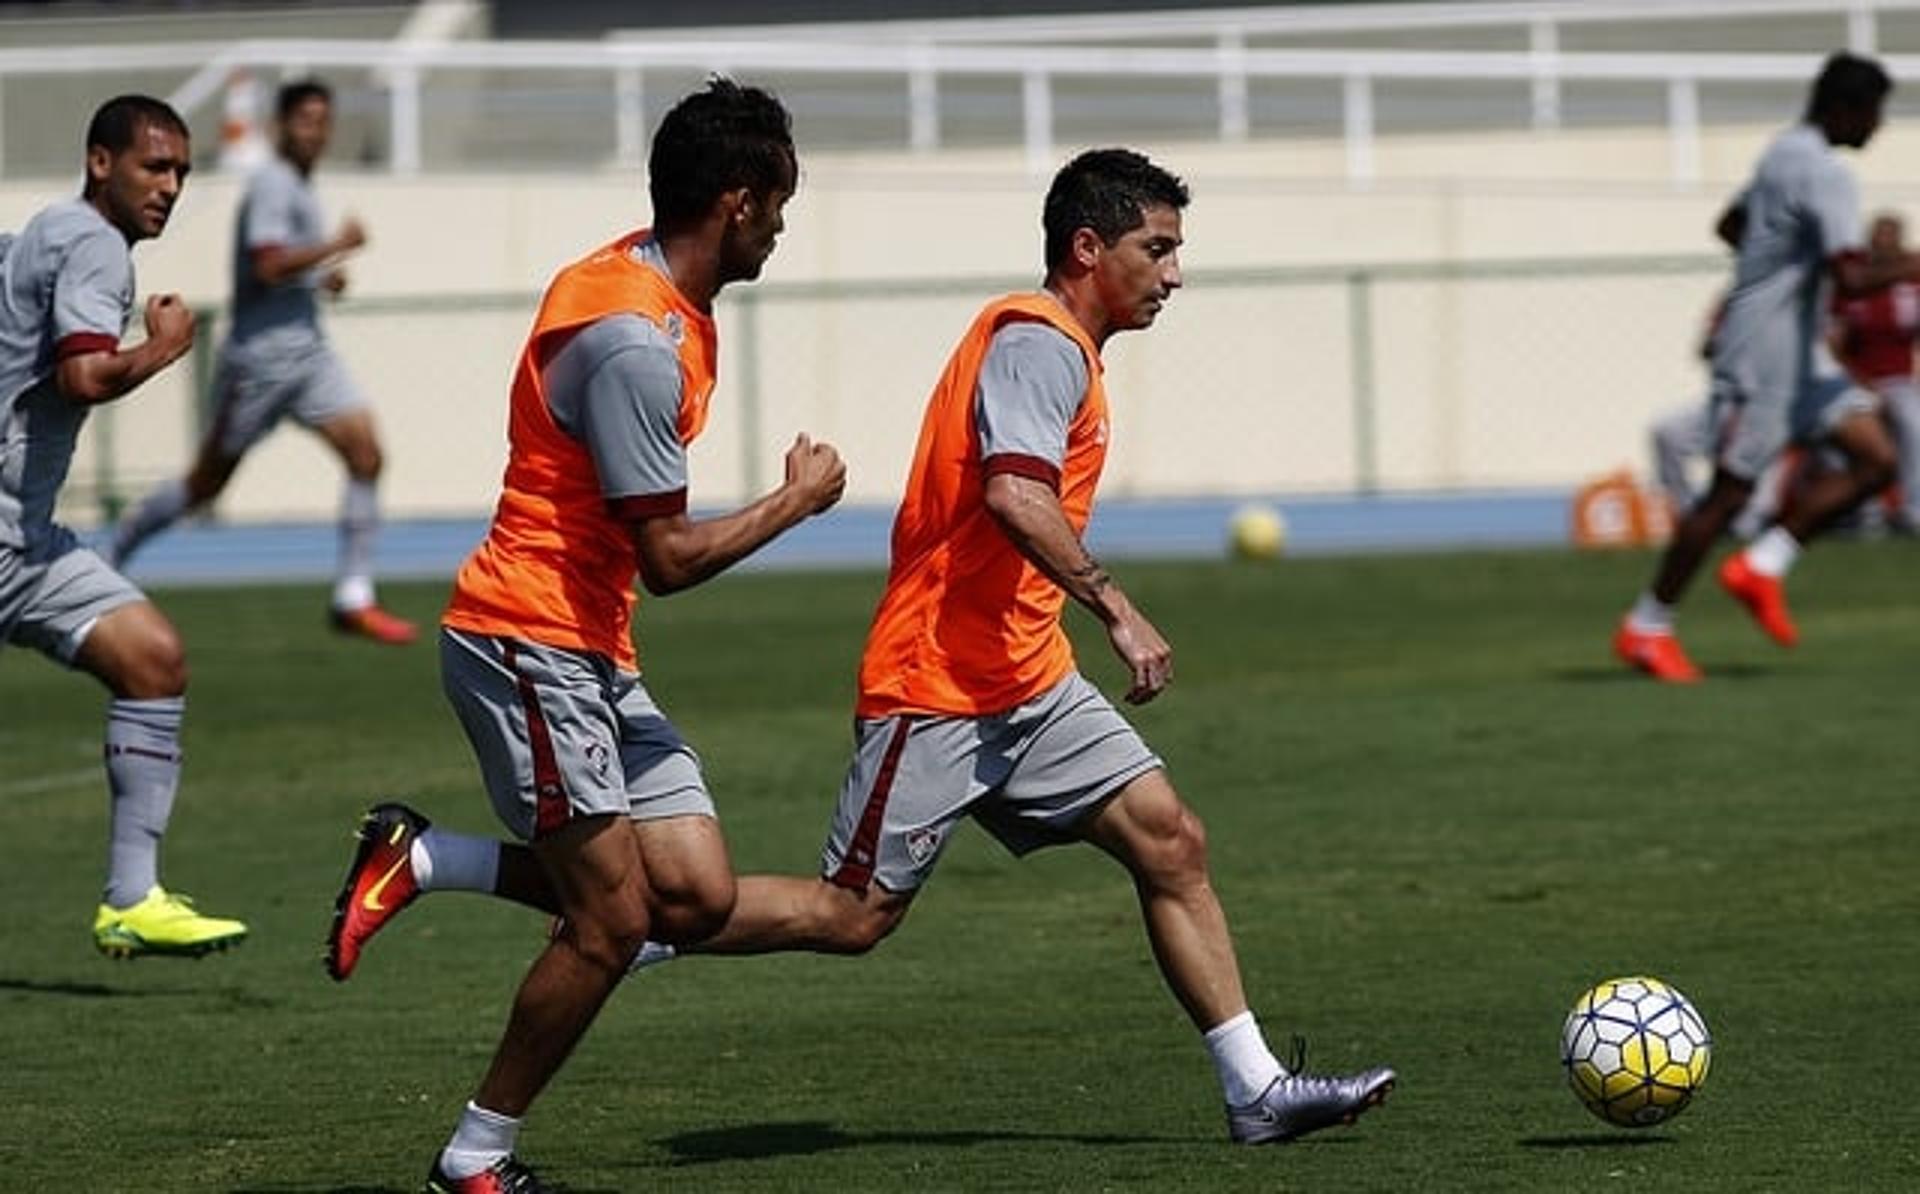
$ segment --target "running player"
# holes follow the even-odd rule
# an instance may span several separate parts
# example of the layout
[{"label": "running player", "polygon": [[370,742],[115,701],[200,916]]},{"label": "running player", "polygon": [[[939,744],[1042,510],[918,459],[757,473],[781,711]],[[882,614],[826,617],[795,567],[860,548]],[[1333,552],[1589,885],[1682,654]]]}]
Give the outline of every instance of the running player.
[{"label": "running player", "polygon": [[[1211,887],[1202,823],[1177,795],[1162,763],[1109,701],[1079,674],[1060,616],[1069,595],[1099,619],[1128,673],[1127,700],[1140,704],[1158,697],[1173,679],[1171,648],[1081,542],[1108,447],[1109,422],[1100,349],[1114,333],[1148,327],[1182,280],[1178,255],[1187,188],[1175,177],[1128,149],[1084,153],[1059,172],[1044,203],[1047,275],[1043,289],[993,300],[971,324],[933,392],[892,539],[892,571],[869,635],[860,672],[856,747],[816,877],[743,876],[731,917],[710,939],[680,938],[699,952],[746,954],[799,950],[859,955],[893,932],[935,867],[958,821],[971,816],[1016,854],[1076,840],[1098,846],[1131,872],[1161,973],[1211,1051],[1224,1092],[1229,1138],[1244,1143],[1283,1141],[1354,1118],[1383,1099],[1396,1080],[1385,1067],[1337,1077],[1306,1073],[1303,1044],[1287,1067],[1273,1056],[1246,1001],[1225,915]],[[441,871],[439,857],[485,846],[441,834],[391,858],[433,888],[468,886]],[[551,897],[513,881],[494,881],[493,892],[548,907]],[[355,949],[385,921],[367,916],[356,925]],[[649,945],[649,957],[671,956],[671,946]]]},{"label": "running player", "polygon": [[286,83],[277,97],[277,154],[251,176],[235,225],[232,327],[220,355],[214,383],[218,411],[188,474],[157,487],[125,516],[113,536],[113,562],[122,567],[147,539],[214,500],[224,490],[244,456],[286,416],[318,434],[338,456],[347,471],[339,519],[339,553],[329,618],[336,629],[384,643],[400,645],[414,641],[417,628],[377,605],[371,566],[379,521],[377,486],[383,462],[371,410],[321,331],[316,294],[339,295],[348,282],[340,261],[367,242],[363,227],[351,217],[330,237],[310,178],[332,135],[332,92],[319,81]]},{"label": "running player", "polygon": [[[513,380],[508,465],[491,532],[461,569],[440,636],[444,687],[474,747],[496,813],[532,850],[450,838],[435,859],[441,885],[491,890],[496,878],[539,888],[564,921],[525,978],[492,1064],[429,1175],[429,1191],[533,1194],[544,1187],[512,1153],[522,1116],[577,1043],[654,925],[673,939],[704,937],[726,920],[735,884],[696,757],[641,684],[631,630],[636,572],[650,594],[665,595],[706,581],[798,523],[833,506],[844,489],[845,471],[835,450],[801,435],[787,453],[785,483],[735,514],[697,520],[688,516],[686,447],[704,427],[718,359],[712,299],[727,283],[756,279],[784,227],[783,209],[798,181],[788,113],[772,95],[718,78],[666,114],[648,161],[654,227],[627,235],[562,270],[549,287]],[[397,805],[373,809],[337,905],[327,964],[337,979],[351,972],[363,936],[410,900],[428,876],[407,866],[412,841],[429,834],[424,819]]]},{"label": "running player", "polygon": [[98,108],[86,133],[83,194],[41,210],[17,235],[0,238],[0,642],[24,645],[97,678],[109,691],[104,755],[111,802],[107,884],[93,923],[94,945],[107,956],[196,956],[237,944],[248,931],[239,921],[202,915],[187,898],[160,885],[159,848],[170,819],[179,778],[186,667],[181,641],[167,618],[138,590],[52,518],[81,428],[91,407],[121,398],[188,352],[193,338],[193,316],[176,294],[152,296],[144,306],[145,340],[132,347],[119,344],[133,312],[135,288],[130,246],[163,232],[189,172],[189,131],[173,108],[154,98],[126,94]]},{"label": "running player", "polygon": [[1718,539],[1748,502],[1756,479],[1792,439],[1828,445],[1840,452],[1844,465],[1809,480],[1777,522],[1720,567],[1719,579],[1776,642],[1791,647],[1799,637],[1786,607],[1783,580],[1806,542],[1844,511],[1893,480],[1896,453],[1873,395],[1855,385],[1832,358],[1821,333],[1828,284],[1855,295],[1903,278],[1920,278],[1920,257],[1871,260],[1863,251],[1855,182],[1832,147],[1863,148],[1878,129],[1891,82],[1877,62],[1840,52],[1828,59],[1814,83],[1805,120],[1777,136],[1761,158],[1748,188],[1736,203],[1746,219],[1723,325],[1715,339],[1713,397],[1719,442],[1710,489],[1679,521],[1651,586],[1634,604],[1614,635],[1614,651],[1624,662],[1665,682],[1694,682],[1701,677],[1673,633],[1674,606]]},{"label": "running player", "polygon": [[[1895,432],[1900,468],[1898,503],[1893,506],[1892,521],[1896,527],[1910,532],[1920,528],[1920,389],[1914,381],[1914,340],[1920,332],[1920,284],[1903,279],[1864,294],[1838,297],[1834,313],[1834,351],[1845,367],[1863,385],[1882,397],[1886,417]],[[1873,220],[1867,248],[1872,261],[1897,260],[1906,253],[1903,220],[1893,213],[1882,213]]]}]

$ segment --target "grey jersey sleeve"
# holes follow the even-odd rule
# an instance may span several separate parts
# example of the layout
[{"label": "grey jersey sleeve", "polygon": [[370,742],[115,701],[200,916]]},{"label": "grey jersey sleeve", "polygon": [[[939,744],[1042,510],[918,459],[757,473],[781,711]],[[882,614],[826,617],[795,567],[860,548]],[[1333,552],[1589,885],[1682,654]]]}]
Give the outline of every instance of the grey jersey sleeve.
[{"label": "grey jersey sleeve", "polygon": [[1811,178],[1808,197],[1808,213],[1818,236],[1823,257],[1863,249],[1864,241],[1857,185],[1851,172],[1839,161],[1831,161]]},{"label": "grey jersey sleeve", "polygon": [[134,283],[130,253],[118,233],[104,227],[73,242],[55,277],[51,309],[53,338],[57,352],[65,356],[76,346],[84,351],[110,350],[117,347],[131,309]]},{"label": "grey jersey sleeve", "polygon": [[249,251],[271,246],[301,247],[304,238],[299,211],[303,199],[291,174],[278,169],[262,169],[253,174],[246,197],[241,240]]},{"label": "grey jersey sleeve", "polygon": [[1048,324],[1022,321],[1005,325],[994,334],[981,368],[975,394],[975,419],[982,459],[990,472],[1009,471],[1056,483],[1065,458],[1069,428],[1088,389],[1088,368],[1084,353],[1070,337]]},{"label": "grey jersey sleeve", "polygon": [[621,314],[602,318],[576,334],[544,365],[543,378],[550,407],[563,430],[583,443],[594,461],[602,495],[623,514],[643,517],[679,513],[686,508],[687,472],[685,446],[678,431],[683,383],[678,353],[671,340],[656,325],[634,314]]}]

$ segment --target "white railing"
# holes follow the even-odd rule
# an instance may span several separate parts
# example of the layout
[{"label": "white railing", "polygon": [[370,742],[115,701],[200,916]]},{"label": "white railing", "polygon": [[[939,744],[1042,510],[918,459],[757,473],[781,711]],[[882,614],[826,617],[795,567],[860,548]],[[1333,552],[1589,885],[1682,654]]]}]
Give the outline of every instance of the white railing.
[{"label": "white railing", "polygon": [[[1019,80],[1020,137],[1029,169],[1041,174],[1055,162],[1054,81],[1061,79],[1184,79],[1211,85],[1214,135],[1231,142],[1254,135],[1249,88],[1256,81],[1311,81],[1337,86],[1347,179],[1360,186],[1372,180],[1377,136],[1376,86],[1396,82],[1514,82],[1529,88],[1531,124],[1547,129],[1560,123],[1562,87],[1570,83],[1641,84],[1662,94],[1675,185],[1699,182],[1702,85],[1732,83],[1805,84],[1823,52],[1722,54],[1561,52],[1555,31],[1565,22],[1818,12],[1844,17],[1848,39],[1864,48],[1874,44],[1876,11],[1920,9],[1920,0],[1826,3],[1803,0],[1705,0],[1687,5],[1634,0],[1599,3],[1559,3],[1399,5],[1293,9],[1215,10],[1092,18],[1035,18],[861,26],[869,35],[816,41],[792,37],[611,37],[605,40],[436,43],[280,40],[0,50],[0,79],[175,70],[188,73],[168,98],[190,117],[223,94],[236,72],[366,70],[386,99],[388,169],[400,175],[422,170],[423,93],[437,71],[513,70],[603,78],[614,130],[605,154],[622,167],[642,161],[647,123],[645,79],[649,71],[856,77],[898,83],[906,115],[905,149],[934,150],[942,144],[941,80],[993,77]],[[1267,31],[1443,27],[1493,23],[1524,24],[1534,35],[1529,50],[1306,49],[1253,46],[1248,38]],[[1069,44],[1062,37],[1127,37],[1150,43],[1197,34],[1215,39],[1210,46]],[[1887,57],[1895,77],[1920,77],[1920,56]]]}]

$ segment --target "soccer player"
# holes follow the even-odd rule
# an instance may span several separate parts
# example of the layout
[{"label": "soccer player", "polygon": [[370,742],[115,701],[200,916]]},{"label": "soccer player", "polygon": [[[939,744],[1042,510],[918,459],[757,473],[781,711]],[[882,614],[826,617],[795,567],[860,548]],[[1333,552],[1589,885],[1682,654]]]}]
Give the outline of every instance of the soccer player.
[{"label": "soccer player", "polygon": [[371,571],[379,520],[377,484],[384,463],[370,408],[320,330],[317,294],[339,295],[348,283],[341,261],[367,242],[361,223],[349,217],[330,237],[310,178],[332,135],[332,95],[323,82],[289,82],[277,93],[277,155],[251,176],[237,216],[234,244],[232,327],[220,354],[214,382],[217,414],[187,475],[160,485],[126,515],[116,530],[111,550],[115,564],[122,567],[145,541],[221,494],[246,453],[288,415],[324,440],[347,470],[339,520],[339,554],[329,616],[336,630],[396,646],[414,641],[417,628],[378,606]]},{"label": "soccer player", "polygon": [[[1914,379],[1914,340],[1920,332],[1920,284],[1904,279],[1862,294],[1836,297],[1833,349],[1840,360],[1860,383],[1880,396],[1885,404],[1885,416],[1895,431],[1900,466],[1899,503],[1892,517],[1895,526],[1910,532],[1920,528],[1920,390]],[[1882,213],[1873,220],[1867,249],[1871,261],[1896,261],[1906,253],[1903,220],[1896,214]]]},{"label": "soccer player", "polygon": [[1855,385],[1832,358],[1821,331],[1828,285],[1852,295],[1920,274],[1920,257],[1869,258],[1863,250],[1855,182],[1833,147],[1863,148],[1878,129],[1891,81],[1877,62],[1839,52],[1828,59],[1813,85],[1805,120],[1776,136],[1762,156],[1747,189],[1735,204],[1745,221],[1723,323],[1713,346],[1713,397],[1718,445],[1710,490],[1679,521],[1650,588],[1639,597],[1615,632],[1613,649],[1624,662],[1665,682],[1687,683],[1701,678],[1674,633],[1674,607],[1720,536],[1747,503],[1760,474],[1793,438],[1834,448],[1845,464],[1809,480],[1779,520],[1721,566],[1718,579],[1776,642],[1789,647],[1799,638],[1785,603],[1783,579],[1808,541],[1838,515],[1893,480],[1896,453],[1874,395]]},{"label": "soccer player", "polygon": [[[668,112],[649,151],[653,229],[630,233],[562,270],[549,287],[515,374],[509,418],[509,461],[490,534],[461,568],[440,635],[444,687],[477,755],[496,813],[530,847],[499,856],[493,842],[448,840],[433,861],[440,885],[492,889],[496,871],[510,883],[537,884],[564,921],[524,980],[493,1062],[429,1175],[429,1191],[532,1194],[544,1187],[512,1153],[521,1118],[589,1025],[654,925],[674,939],[705,936],[726,920],[735,884],[696,757],[642,685],[631,635],[635,573],[651,594],[666,595],[701,583],[840,499],[846,472],[835,450],[800,436],[786,454],[784,484],[736,513],[698,520],[688,516],[686,447],[704,427],[718,359],[712,300],[725,284],[756,279],[784,227],[783,209],[798,183],[788,111],[769,93],[717,78]],[[336,979],[350,974],[362,940],[429,880],[408,864],[413,841],[433,836],[417,813],[387,804],[370,813],[337,907],[327,960]]]},{"label": "soccer player", "polygon": [[142,593],[52,518],[81,428],[91,408],[123,397],[188,352],[193,339],[193,317],[177,294],[151,295],[144,306],[145,339],[133,347],[120,345],[135,304],[131,245],[163,232],[189,172],[189,130],[169,105],[146,96],[124,95],[100,106],[86,131],[83,193],[38,212],[17,235],[0,237],[0,642],[24,645],[97,678],[111,693],[105,729],[105,764],[111,800],[107,884],[92,926],[96,948],[110,956],[198,956],[237,944],[248,932],[242,922],[201,914],[187,897],[160,885],[159,848],[170,819],[179,779],[186,668],[181,642],[172,624]]},{"label": "soccer player", "polygon": [[[892,566],[860,667],[855,751],[816,877],[743,876],[731,915],[715,936],[679,940],[702,953],[749,954],[794,950],[862,954],[898,927],[962,818],[971,816],[1017,855],[1051,844],[1090,842],[1127,868],[1138,892],[1147,933],[1165,979],[1211,1051],[1224,1092],[1229,1138],[1245,1144],[1288,1140],[1355,1117],[1382,1100],[1396,1080],[1390,1068],[1331,1078],[1304,1071],[1304,1045],[1286,1067],[1270,1051],[1245,997],[1225,915],[1211,885],[1202,823],[1176,793],[1161,761],[1107,699],[1080,675],[1060,617],[1069,596],[1099,619],[1127,674],[1127,701],[1156,699],[1173,679],[1170,646],[1081,542],[1110,439],[1101,350],[1112,334],[1149,327],[1180,281],[1184,183],[1127,149],[1086,152],[1058,172],[1044,204],[1046,284],[987,303],[956,348],[930,400],[892,540]],[[434,872],[427,886],[442,887],[435,850],[451,852],[443,837],[403,860]],[[495,893],[550,907],[539,892],[501,882]],[[649,944],[650,957],[671,956],[670,946]]]}]

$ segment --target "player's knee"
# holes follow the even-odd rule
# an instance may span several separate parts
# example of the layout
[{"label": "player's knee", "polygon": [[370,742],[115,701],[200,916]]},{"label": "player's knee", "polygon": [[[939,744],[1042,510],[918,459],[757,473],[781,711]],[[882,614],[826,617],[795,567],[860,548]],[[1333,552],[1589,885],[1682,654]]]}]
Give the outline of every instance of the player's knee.
[{"label": "player's knee", "polygon": [[834,921],[826,943],[830,952],[852,956],[859,956],[868,953],[891,934],[901,920],[905,909],[848,904]]},{"label": "player's knee", "polygon": [[654,936],[658,940],[679,946],[695,944],[712,936],[725,926],[735,904],[737,889],[731,874],[703,876],[684,889],[656,892]]},{"label": "player's knee", "polygon": [[1173,807],[1147,824],[1144,839],[1135,849],[1135,872],[1149,882],[1162,889],[1185,887],[1206,880],[1208,868],[1208,842],[1205,827],[1196,814],[1177,800]]},{"label": "player's knee", "polygon": [[350,475],[357,480],[370,482],[378,480],[384,468],[384,456],[377,442],[368,439],[348,454],[346,463]]},{"label": "player's knee", "polygon": [[1878,443],[1855,455],[1855,471],[1863,486],[1871,491],[1877,491],[1890,485],[1898,478],[1899,460],[1891,444]]},{"label": "player's knee", "polygon": [[187,689],[188,671],[184,645],[176,629],[162,617],[149,620],[140,627],[127,655],[120,683],[124,696],[133,699],[156,699],[182,696]]},{"label": "player's knee", "polygon": [[648,937],[652,924],[643,903],[638,901],[618,901],[603,907],[576,911],[568,916],[565,930],[575,951],[591,965],[613,975],[623,974]]}]

